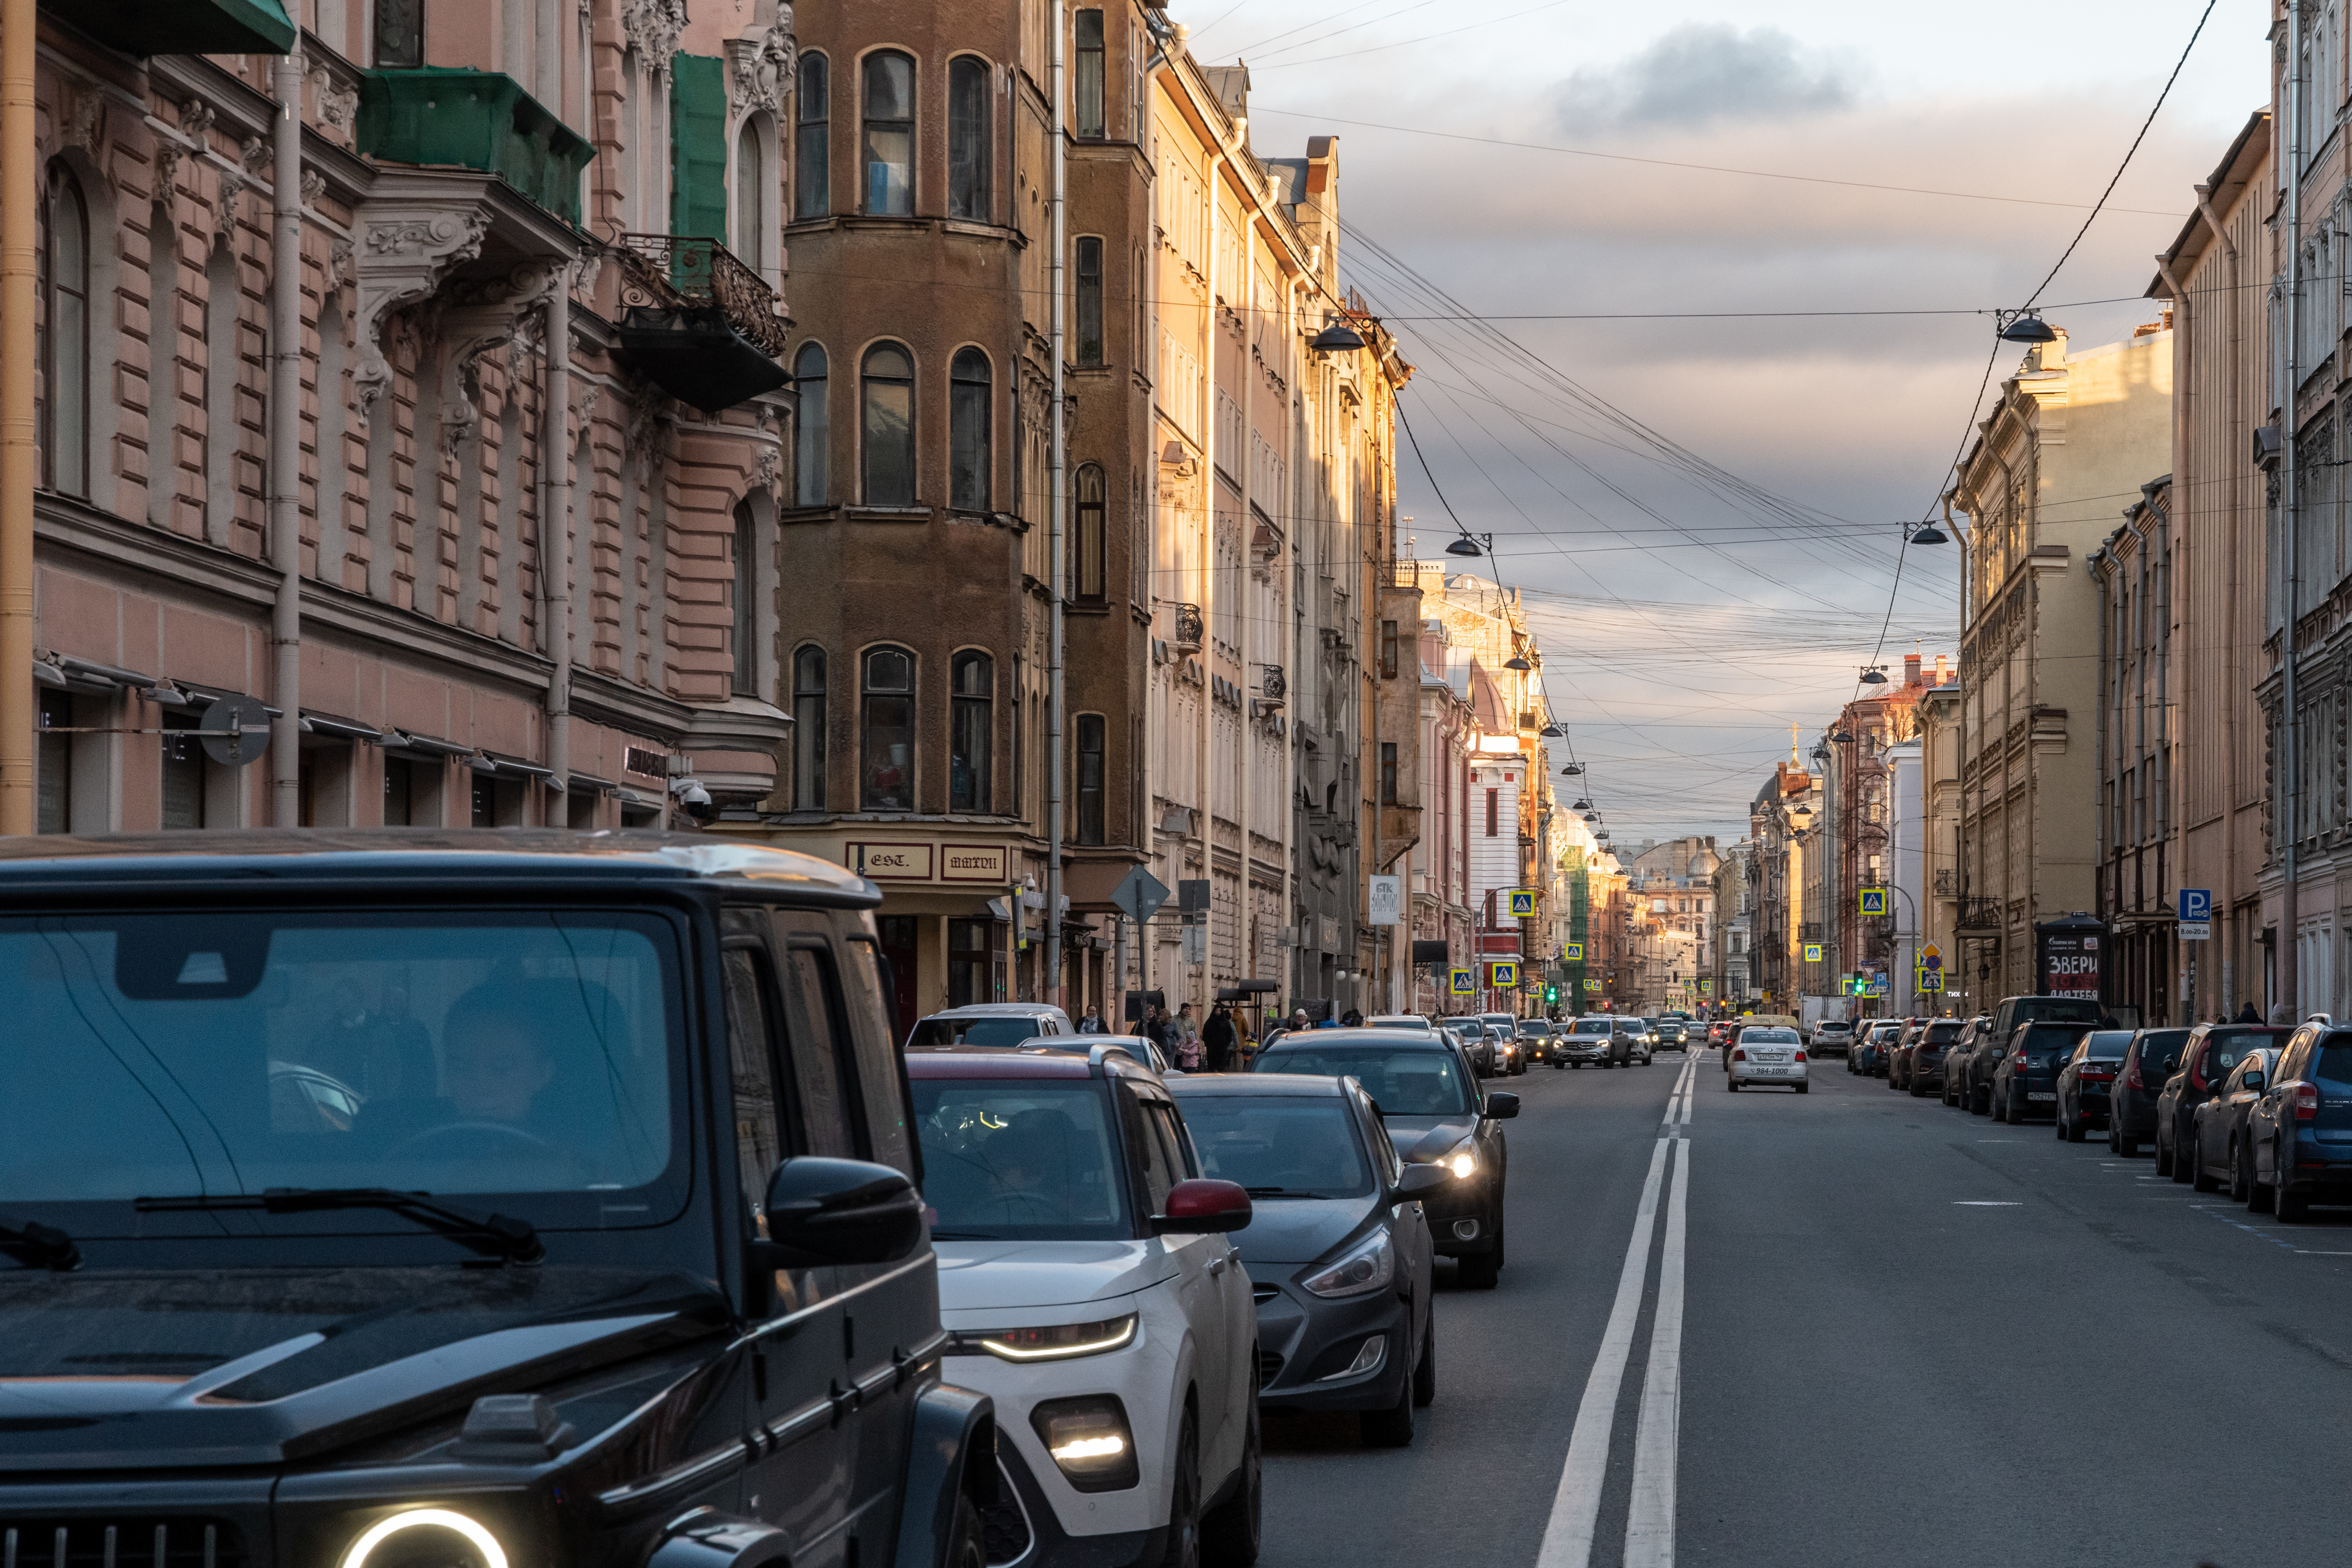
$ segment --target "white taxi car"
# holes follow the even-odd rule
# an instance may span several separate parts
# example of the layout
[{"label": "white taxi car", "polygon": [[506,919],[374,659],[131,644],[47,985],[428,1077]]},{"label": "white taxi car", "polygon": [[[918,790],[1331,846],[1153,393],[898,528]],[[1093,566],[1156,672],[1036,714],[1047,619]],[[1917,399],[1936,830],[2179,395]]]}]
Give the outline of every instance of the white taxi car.
[{"label": "white taxi car", "polygon": [[1134,1054],[1143,1041],[1070,1039],[1016,1047],[912,1047],[906,1055],[937,1262],[941,1324],[950,1334],[945,1376],[994,1400],[1002,1484],[982,1518],[991,1568],[1093,1568],[1165,1562],[1241,1568],[1256,1559],[1261,1503],[1256,1301],[1228,1234],[1250,1223],[1252,1201],[1240,1185],[1201,1178],[1197,1152],[1165,1084]]},{"label": "white taxi car", "polygon": [[1744,1086],[1785,1085],[1801,1093],[1808,1092],[1808,1055],[1797,1028],[1778,1026],[1743,1028],[1731,1049],[1727,1066],[1727,1089],[1736,1092]]}]

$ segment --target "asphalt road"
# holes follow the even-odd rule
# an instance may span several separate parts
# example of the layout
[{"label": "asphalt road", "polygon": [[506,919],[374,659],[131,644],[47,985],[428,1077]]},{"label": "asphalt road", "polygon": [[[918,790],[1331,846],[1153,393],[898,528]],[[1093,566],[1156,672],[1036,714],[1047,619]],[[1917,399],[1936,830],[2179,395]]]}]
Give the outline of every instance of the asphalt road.
[{"label": "asphalt road", "polygon": [[2352,1209],[2292,1226],[2154,1176],[2152,1161],[2058,1142],[2047,1122],[2011,1129],[1816,1063],[1811,1092],[1727,1091],[1714,1053],[1700,1053],[1685,1102],[1669,1105],[1685,1066],[1672,1052],[1649,1069],[1536,1071],[1508,1083],[1525,1105],[1509,1130],[1508,1265],[1492,1293],[1439,1287],[1440,1392],[1407,1450],[1362,1449],[1350,1417],[1268,1418],[1265,1563],[1274,1568],[1401,1563],[1660,1568],[1664,1564],[2114,1564],[2120,1568],[2344,1561],[2347,1554],[2346,1415],[2352,1410]]}]

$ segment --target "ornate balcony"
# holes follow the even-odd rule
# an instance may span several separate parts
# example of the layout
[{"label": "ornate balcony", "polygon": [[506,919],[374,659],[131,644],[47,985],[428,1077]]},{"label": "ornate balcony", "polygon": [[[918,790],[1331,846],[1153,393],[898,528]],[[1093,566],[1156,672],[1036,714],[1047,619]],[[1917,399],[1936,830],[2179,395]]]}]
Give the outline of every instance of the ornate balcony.
[{"label": "ornate balcony", "polygon": [[714,239],[628,233],[618,253],[623,267],[621,344],[641,372],[672,395],[709,414],[785,385],[790,378],[778,361],[786,349],[790,324],[778,296],[757,273]]},{"label": "ornate balcony", "polygon": [[1959,932],[1997,933],[2002,929],[2003,921],[2000,902],[1997,899],[1976,897],[1964,897],[1959,900],[1955,929]]}]

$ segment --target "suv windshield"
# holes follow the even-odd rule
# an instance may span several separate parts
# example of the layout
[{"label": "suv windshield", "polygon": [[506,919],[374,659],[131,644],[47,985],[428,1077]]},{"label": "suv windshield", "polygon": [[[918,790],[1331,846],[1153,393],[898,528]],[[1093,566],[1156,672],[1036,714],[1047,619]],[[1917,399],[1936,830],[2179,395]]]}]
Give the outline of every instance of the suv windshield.
[{"label": "suv windshield", "polygon": [[302,912],[210,910],[200,912],[100,913],[0,920],[0,988],[11,1014],[10,1075],[0,1102],[0,1212],[43,1203],[258,1194],[268,1189],[378,1187],[432,1194],[582,1193],[562,1223],[650,1223],[646,1202],[619,1203],[617,1193],[651,1184],[671,1163],[675,959],[667,921],[620,913],[530,911]]},{"label": "suv windshield", "polygon": [[1930,1024],[1925,1037],[1925,1043],[1932,1045],[1948,1045],[1959,1039],[1966,1026],[1957,1021]]},{"label": "suv windshield", "polygon": [[1285,1096],[1259,1099],[1220,1094],[1185,1097],[1183,1113],[1206,1176],[1237,1183],[1259,1197],[1343,1198],[1367,1195],[1371,1190],[1370,1173],[1348,1104],[1339,1098]]},{"label": "suv windshield", "polygon": [[1017,1046],[1045,1034],[1037,1020],[1022,1016],[982,1016],[963,1018],[928,1017],[918,1022],[908,1042],[910,1047],[987,1047]]},{"label": "suv windshield", "polygon": [[1458,1115],[1473,1109],[1450,1054],[1428,1049],[1383,1049],[1377,1047],[1318,1048],[1310,1044],[1293,1049],[1277,1048],[1258,1057],[1259,1070],[1298,1074],[1356,1077],[1385,1115]]},{"label": "suv windshield", "polygon": [[2134,1037],[2130,1030],[2118,1031],[2100,1031],[2088,1036],[2086,1059],[2120,1061]]},{"label": "suv windshield", "polygon": [[1131,1236],[1105,1086],[1095,1080],[915,1080],[912,1087],[918,1134],[924,1156],[924,1197],[935,1212],[934,1237],[940,1240],[985,1239],[1118,1238]]},{"label": "suv windshield", "polygon": [[2093,999],[2043,996],[2019,999],[2015,1002],[2011,1020],[2013,1026],[2038,1021],[2060,1021],[2095,1024],[2106,1014],[2104,1005]]},{"label": "suv windshield", "polygon": [[1612,1032],[1614,1024],[1608,1016],[1594,1017],[1580,1017],[1573,1023],[1569,1032],[1573,1035],[1584,1035],[1605,1036]]}]

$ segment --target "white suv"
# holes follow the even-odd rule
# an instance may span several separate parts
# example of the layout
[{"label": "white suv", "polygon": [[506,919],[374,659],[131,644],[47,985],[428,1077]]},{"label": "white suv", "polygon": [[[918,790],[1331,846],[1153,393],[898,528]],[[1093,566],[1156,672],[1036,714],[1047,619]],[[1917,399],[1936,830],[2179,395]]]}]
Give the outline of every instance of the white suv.
[{"label": "white suv", "polygon": [[1256,1311],[1251,1283],[1226,1234],[1249,1224],[1250,1198],[1237,1184],[1200,1179],[1198,1157],[1168,1089],[1134,1052],[1143,1041],[1085,1041],[1019,1049],[915,1046],[906,1054],[938,1268],[941,1322],[950,1335],[946,1376],[994,1400],[1002,1480],[998,1503],[983,1513],[991,1563],[1033,1566],[1194,1561],[1239,1568],[1255,1560],[1261,1504]]}]

